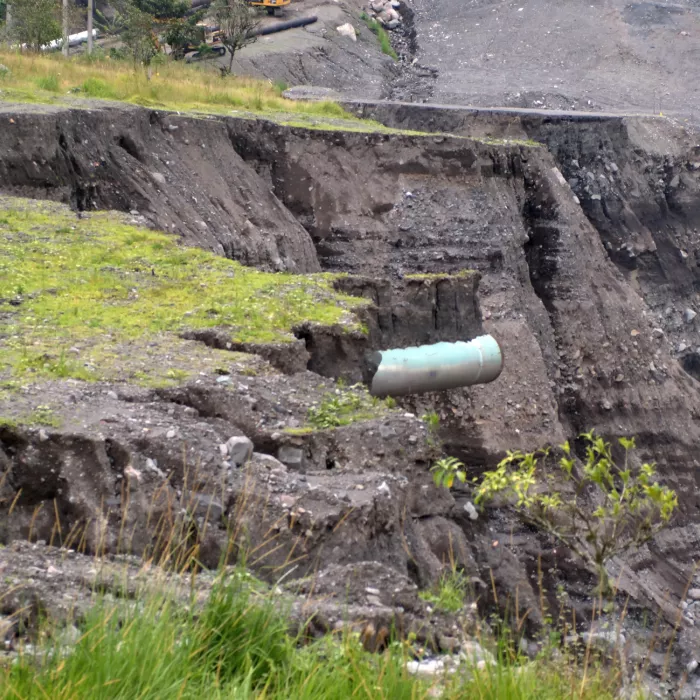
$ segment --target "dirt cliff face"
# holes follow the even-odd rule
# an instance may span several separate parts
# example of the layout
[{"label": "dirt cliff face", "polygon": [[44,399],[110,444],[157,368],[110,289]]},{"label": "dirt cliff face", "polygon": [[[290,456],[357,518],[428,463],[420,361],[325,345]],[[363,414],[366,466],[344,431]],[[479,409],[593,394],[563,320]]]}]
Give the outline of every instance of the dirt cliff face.
[{"label": "dirt cliff face", "polygon": [[[607,436],[636,435],[646,457],[660,462],[666,478],[679,490],[683,502],[675,533],[667,538],[662,557],[654,554],[654,545],[634,565],[643,576],[645,593],[660,603],[669,587],[681,596],[691,551],[697,535],[694,443],[698,438],[698,386],[674,358],[673,349],[641,295],[650,288],[622,273],[609,254],[606,238],[594,227],[547,149],[523,145],[502,145],[437,136],[424,139],[353,134],[331,135],[253,128],[244,122],[230,123],[237,149],[247,161],[270,168],[276,194],[310,231],[324,267],[355,272],[373,266],[387,276],[475,268],[482,274],[479,297],[485,328],[502,342],[507,360],[503,376],[493,384],[414,403],[425,407],[435,401],[444,419],[443,430],[448,449],[472,463],[493,463],[507,448],[532,448],[592,428]],[[654,205],[641,197],[637,220],[649,220],[643,209]],[[686,204],[689,219],[696,205]],[[578,149],[590,152],[591,147],[584,143]]]},{"label": "dirt cliff face", "polygon": [[[0,170],[3,190],[64,199],[82,207],[138,208],[154,224],[180,233],[188,243],[221,250],[248,263],[272,266],[276,254],[288,269],[349,271],[341,287],[372,299],[369,340],[328,329],[300,329],[314,373],[352,378],[357,359],[368,345],[412,344],[492,332],[504,347],[505,372],[493,384],[405,401],[403,417],[309,434],[284,433],[308,408],[298,397],[318,395],[316,375],[300,374],[268,384],[236,376],[234,393],[207,382],[140,397],[141,411],[165,412],[195,446],[206,425],[212,439],[197,449],[219,478],[216,453],[231,427],[253,439],[255,451],[286,463],[283,470],[261,457],[256,490],[269,494],[270,510],[248,512],[248,527],[262,543],[271,525],[295,511],[281,537],[287,550],[301,546],[309,560],[341,567],[377,559],[421,585],[435,579],[450,547],[479,582],[492,574],[498,591],[538,608],[534,579],[542,556],[551,588],[562,578],[586,618],[587,577],[565,552],[554,548],[500,510],[474,521],[465,515],[470,489],[457,487],[447,500],[432,487],[427,470],[431,455],[428,437],[413,417],[429,409],[439,412],[445,452],[463,458],[474,474],[512,448],[532,449],[593,428],[606,437],[635,435],[644,457],[658,461],[665,481],[678,491],[682,505],[671,530],[628,560],[620,585],[640,605],[659,609],[673,622],[700,537],[695,470],[700,386],[682,366],[651,308],[661,269],[668,290],[684,303],[694,286],[694,269],[685,265],[683,278],[671,262],[691,253],[697,213],[697,173],[685,154],[646,156],[654,175],[668,163],[666,186],[641,177],[642,142],[609,133],[596,153],[593,130],[550,130],[545,122],[527,132],[550,142],[552,150],[528,143],[446,137],[312,131],[244,120],[193,120],[135,110],[132,127],[113,113],[19,115],[17,127],[0,133]],[[164,422],[164,447],[125,432],[130,421],[118,416],[99,433],[119,442],[145,475],[152,452],[173,472],[177,459]],[[5,432],[2,437],[9,465],[35,464],[60,439]],[[99,450],[92,450],[101,488],[115,492],[109,470],[121,469]],[[642,238],[651,233],[636,269],[620,257],[623,242]],[[240,507],[244,484],[233,472],[228,499],[216,507],[228,515]],[[44,135],[30,159],[21,155],[27,147],[20,134]],[[191,167],[203,174],[193,204],[183,201],[193,183]],[[444,277],[468,269],[479,273],[460,286]],[[269,553],[271,568],[282,571],[289,562],[276,550]],[[157,157],[166,185],[148,178]],[[212,563],[220,552],[220,539],[207,540]],[[158,491],[144,475],[144,504]],[[139,147],[132,154],[119,140],[128,134]],[[88,170],[93,152],[100,153],[105,165]],[[352,526],[339,535],[335,528],[350,513]],[[576,183],[571,167],[595,174]],[[29,524],[17,522],[10,538],[24,534]],[[247,238],[243,216],[257,229]],[[608,171],[606,190],[596,169]],[[617,172],[605,167],[614,152]],[[193,224],[196,216],[207,222],[206,230]],[[309,573],[305,564],[290,576]],[[93,132],[77,138],[87,123]]]},{"label": "dirt cliff face", "polygon": [[230,143],[225,125],[218,119],[177,117],[143,109],[114,109],[55,111],[0,116],[0,182],[5,193],[70,202],[77,210],[100,208],[134,212],[155,228],[178,235],[186,242],[264,269],[312,272],[319,269],[315,251],[308,235],[251,168],[246,167]]}]

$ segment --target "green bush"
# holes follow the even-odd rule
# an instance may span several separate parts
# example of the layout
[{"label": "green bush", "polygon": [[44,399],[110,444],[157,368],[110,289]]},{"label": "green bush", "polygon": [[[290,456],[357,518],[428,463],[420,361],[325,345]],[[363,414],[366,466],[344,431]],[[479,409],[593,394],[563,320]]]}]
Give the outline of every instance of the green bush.
[{"label": "green bush", "polygon": [[662,528],[666,526],[678,504],[676,492],[657,483],[655,464],[643,463],[636,469],[629,455],[635,448],[635,439],[621,438],[617,441],[625,454],[621,464],[617,463],[610,444],[592,431],[581,435],[585,457],[580,463],[574,455],[568,442],[560,446],[561,454],[547,470],[544,465],[550,456],[549,448],[526,454],[519,451],[509,452],[494,471],[485,472],[475,499],[476,503],[483,503],[502,493],[513,499],[515,508],[527,521],[549,533],[595,570],[598,578],[598,593],[610,598],[612,591],[605,564],[610,560],[647,542]]},{"label": "green bush", "polygon": [[113,99],[115,96],[113,91],[107,82],[98,78],[88,78],[81,86],[81,91],[90,97],[108,99]]},{"label": "green bush", "polygon": [[55,74],[49,74],[51,75],[39,77],[35,81],[37,87],[43,90],[54,92],[60,92],[60,82],[58,76]]}]

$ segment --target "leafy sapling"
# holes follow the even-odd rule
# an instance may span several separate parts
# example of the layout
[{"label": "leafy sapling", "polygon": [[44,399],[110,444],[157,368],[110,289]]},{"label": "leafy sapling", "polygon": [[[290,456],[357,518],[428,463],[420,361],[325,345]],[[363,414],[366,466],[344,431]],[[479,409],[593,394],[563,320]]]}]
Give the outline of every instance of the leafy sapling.
[{"label": "leafy sapling", "polygon": [[451,489],[456,479],[463,483],[466,481],[466,472],[462,462],[453,457],[445,457],[435,462],[430,470],[433,474],[433,479],[436,486]]},{"label": "leafy sapling", "polygon": [[547,532],[594,569],[598,579],[597,593],[610,599],[613,593],[606,567],[612,559],[646,543],[668,523],[678,504],[677,492],[657,482],[655,463],[644,463],[637,469],[630,464],[630,452],[636,448],[633,438],[621,438],[617,441],[625,452],[621,465],[615,462],[610,444],[592,431],[581,435],[585,448],[585,460],[579,462],[575,457],[568,442],[561,445],[561,455],[551,469],[545,469],[544,465],[551,456],[549,448],[526,454],[520,451],[509,452],[494,471],[485,472],[477,490],[476,503],[485,503],[500,494],[512,498],[516,509],[523,519]]}]

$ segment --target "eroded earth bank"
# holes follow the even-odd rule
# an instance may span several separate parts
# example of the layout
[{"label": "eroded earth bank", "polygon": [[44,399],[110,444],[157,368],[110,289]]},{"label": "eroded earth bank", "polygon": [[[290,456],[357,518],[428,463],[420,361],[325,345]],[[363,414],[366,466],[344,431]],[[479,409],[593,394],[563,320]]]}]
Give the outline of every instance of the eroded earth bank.
[{"label": "eroded earth bank", "polygon": [[[53,249],[53,237],[97,226],[94,210],[117,210],[137,246],[139,229],[156,228],[189,245],[272,273],[346,272],[318,294],[346,308],[344,315],[275,317],[279,333],[216,322],[221,309],[177,308],[169,321],[119,333],[98,328],[69,342],[40,330],[51,312],[69,323],[50,301],[63,298],[62,284],[33,294],[29,281],[4,292],[0,302],[0,349],[9,360],[0,365],[0,593],[8,651],[16,644],[18,610],[27,620],[40,609],[66,615],[69,596],[85,606],[96,579],[125,552],[156,557],[196,546],[201,564],[209,568],[245,549],[249,566],[290,598],[319,634],[351,622],[360,624],[370,645],[381,646],[390,627],[414,632],[437,651],[453,652],[462,641],[452,618],[433,611],[416,593],[434,584],[451,561],[466,572],[481,613],[518,602],[532,633],[542,624],[541,590],[555,609],[558,583],[584,628],[590,623],[593,576],[567,551],[523,524],[505,507],[489,507],[474,519],[469,481],[448,491],[433,485],[429,464],[442,453],[464,460],[471,477],[496,464],[508,448],[534,449],[594,429],[608,438],[635,435],[643,458],[657,461],[665,482],[677,490],[681,504],[669,530],[610,571],[620,578],[620,598],[631,597],[624,625],[630,661],[646,653],[652,636],[642,620],[656,614],[679,635],[672,656],[675,684],[697,653],[694,602],[687,601],[700,534],[697,470],[700,346],[696,325],[700,211],[700,150],[695,136],[665,119],[519,120],[493,115],[419,116],[387,111],[382,120],[422,131],[453,131],[453,135],[310,130],[257,120],[189,117],[140,109],[5,111],[0,116],[0,209],[8,239],[23,240],[22,214],[34,249]],[[492,332],[504,348],[505,372],[492,384],[389,403],[373,401],[357,387],[366,350],[476,337]],[[133,275],[134,288],[115,303],[127,315],[149,314],[136,301],[163,278],[160,268],[132,260],[116,277]],[[651,655],[649,682],[663,674],[665,645]],[[345,425],[323,420],[322,411],[334,400]],[[433,411],[440,417],[438,432],[419,417]],[[52,544],[76,550],[65,557]],[[58,233],[41,228],[60,220]],[[291,292],[282,303],[302,303]]]}]

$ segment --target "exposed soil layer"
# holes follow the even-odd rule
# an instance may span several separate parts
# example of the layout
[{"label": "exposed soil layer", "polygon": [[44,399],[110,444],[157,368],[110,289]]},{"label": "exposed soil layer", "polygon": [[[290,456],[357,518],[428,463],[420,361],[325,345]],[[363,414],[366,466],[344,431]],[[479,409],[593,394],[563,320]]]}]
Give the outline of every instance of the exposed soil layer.
[{"label": "exposed soil layer", "polygon": [[267,269],[311,272],[319,270],[316,254],[308,234],[272,194],[264,180],[245,164],[231,146],[226,126],[218,119],[184,117],[140,109],[107,109],[55,111],[0,115],[0,185],[4,193],[63,201],[80,210],[100,208],[130,211],[155,228],[180,236],[186,243],[197,245],[242,262]]}]

